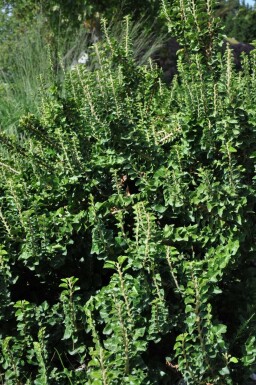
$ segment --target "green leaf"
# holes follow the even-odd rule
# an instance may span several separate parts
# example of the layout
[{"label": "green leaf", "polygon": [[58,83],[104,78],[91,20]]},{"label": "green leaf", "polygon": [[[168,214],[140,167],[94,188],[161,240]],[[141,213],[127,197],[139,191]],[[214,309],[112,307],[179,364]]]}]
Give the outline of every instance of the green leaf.
[{"label": "green leaf", "polygon": [[230,374],[229,368],[227,366],[225,367],[224,367],[219,371],[220,375],[225,376]]}]

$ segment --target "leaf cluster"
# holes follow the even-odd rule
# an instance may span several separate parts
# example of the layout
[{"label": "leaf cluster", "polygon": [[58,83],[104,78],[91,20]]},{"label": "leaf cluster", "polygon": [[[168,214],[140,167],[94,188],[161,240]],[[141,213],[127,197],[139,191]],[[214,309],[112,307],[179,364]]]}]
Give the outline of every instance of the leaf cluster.
[{"label": "leaf cluster", "polygon": [[[255,365],[255,214],[255,150],[256,100],[255,51],[243,59],[243,72],[235,72],[231,51],[228,47],[223,57],[218,49],[219,34],[218,23],[212,15],[213,3],[201,1],[183,0],[184,8],[172,7],[164,2],[163,14],[181,36],[184,46],[178,61],[178,74],[169,87],[162,83],[160,72],[150,59],[146,65],[138,65],[134,59],[132,43],[129,37],[130,22],[128,16],[124,21],[124,34],[121,44],[110,38],[104,21],[105,40],[91,48],[93,68],[79,64],[66,74],[63,95],[54,86],[43,94],[39,115],[28,114],[21,119],[18,128],[19,138],[1,133],[1,191],[0,200],[1,278],[0,359],[1,371],[7,384],[87,384],[102,385],[133,384],[173,384],[182,379],[188,384],[239,384],[249,376]],[[191,40],[191,51],[186,41],[186,37]]]}]

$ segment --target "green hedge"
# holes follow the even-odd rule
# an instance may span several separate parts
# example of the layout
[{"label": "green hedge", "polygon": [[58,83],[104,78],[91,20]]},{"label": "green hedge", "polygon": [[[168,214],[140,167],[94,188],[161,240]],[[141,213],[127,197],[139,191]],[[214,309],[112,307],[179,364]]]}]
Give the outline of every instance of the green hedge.
[{"label": "green hedge", "polygon": [[222,59],[220,30],[211,10],[211,2],[183,0],[163,6],[163,15],[183,48],[179,53],[178,74],[169,88],[161,82],[161,74],[150,60],[146,66],[138,66],[133,58],[132,43],[129,38],[129,17],[124,20],[126,31],[122,44],[118,44],[106,34],[104,42],[91,48],[93,70],[81,65],[66,74],[64,97],[53,86],[42,99],[40,120],[31,115],[22,118],[19,127],[20,137],[11,137],[1,133],[1,182],[0,213],[1,265],[0,362],[2,382],[7,385],[49,384],[138,385],[175,384],[183,378],[187,384],[241,384],[253,372],[256,353],[255,338],[255,161],[256,93],[255,52],[243,60],[243,72],[235,72],[230,49]]}]

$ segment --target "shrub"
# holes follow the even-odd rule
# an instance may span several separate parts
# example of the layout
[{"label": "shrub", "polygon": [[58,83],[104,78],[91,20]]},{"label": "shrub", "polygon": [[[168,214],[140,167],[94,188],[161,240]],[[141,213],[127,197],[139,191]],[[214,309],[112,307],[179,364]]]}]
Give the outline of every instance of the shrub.
[{"label": "shrub", "polygon": [[20,119],[19,130],[23,142],[1,133],[0,141],[4,149],[1,161],[1,286],[1,340],[0,361],[5,384],[91,384],[95,385],[136,384],[174,384],[182,378],[189,384],[241,384],[253,369],[256,354],[255,339],[255,274],[253,268],[255,261],[254,230],[255,182],[254,173],[256,112],[255,53],[251,52],[251,69],[245,57],[242,72],[235,73],[230,48],[221,59],[219,27],[211,12],[211,2],[186,0],[181,8],[175,0],[170,11],[164,2],[163,13],[183,48],[179,54],[178,75],[168,88],[161,82],[159,72],[150,59],[147,65],[138,65],[133,58],[132,43],[129,37],[129,17],[124,20],[125,35],[121,44],[110,38],[105,28],[105,42],[92,46],[94,69],[81,65],[66,74],[64,97],[52,86],[42,101],[39,118],[30,114]]}]

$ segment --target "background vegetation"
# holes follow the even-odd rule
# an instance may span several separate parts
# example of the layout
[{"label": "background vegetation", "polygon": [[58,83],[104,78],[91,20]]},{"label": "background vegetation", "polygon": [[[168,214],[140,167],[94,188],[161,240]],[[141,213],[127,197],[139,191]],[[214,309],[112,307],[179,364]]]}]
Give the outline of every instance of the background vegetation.
[{"label": "background vegetation", "polygon": [[[255,254],[255,194],[256,58],[254,49],[249,56],[242,54],[240,72],[236,68],[231,48],[223,46],[223,27],[215,12],[220,11],[212,1],[149,1],[140,6],[130,2],[119,8],[119,2],[72,2],[74,10],[68,2],[2,2],[1,27],[2,53],[0,160],[0,266],[0,376],[4,385],[91,384],[95,385],[242,384],[247,383],[255,370],[256,347]],[[177,39],[180,46],[177,62],[177,74],[169,85],[164,83],[162,72],[150,57],[165,43],[166,34]],[[135,10],[131,17],[124,16],[121,27],[109,27],[112,14],[126,13],[133,5]],[[87,52],[90,60],[85,64],[77,63],[81,48]],[[143,22],[136,22],[146,8],[151,10]],[[158,14],[153,30],[149,27]],[[85,23],[85,33],[78,28]],[[241,6],[250,14],[253,10]]]}]

